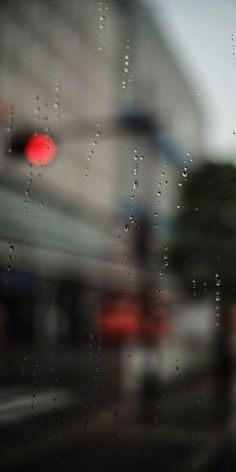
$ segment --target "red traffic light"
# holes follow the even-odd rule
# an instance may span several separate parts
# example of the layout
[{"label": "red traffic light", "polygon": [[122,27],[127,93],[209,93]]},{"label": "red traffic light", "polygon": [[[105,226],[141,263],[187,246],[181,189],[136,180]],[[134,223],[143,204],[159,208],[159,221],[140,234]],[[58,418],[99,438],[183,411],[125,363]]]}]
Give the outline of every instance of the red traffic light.
[{"label": "red traffic light", "polygon": [[44,166],[48,165],[52,161],[53,161],[56,155],[57,147],[55,141],[50,136],[46,134],[40,133],[41,134],[36,134],[28,138],[25,147],[25,154],[27,159],[32,165],[37,166]]}]

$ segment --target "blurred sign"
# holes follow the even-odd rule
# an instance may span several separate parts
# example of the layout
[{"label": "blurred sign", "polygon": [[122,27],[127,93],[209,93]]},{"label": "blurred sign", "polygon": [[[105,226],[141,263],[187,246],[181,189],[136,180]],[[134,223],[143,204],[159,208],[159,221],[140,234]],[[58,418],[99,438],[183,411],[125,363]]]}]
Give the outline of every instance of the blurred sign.
[{"label": "blurred sign", "polygon": [[108,297],[103,300],[103,305],[101,311],[97,314],[96,321],[96,332],[106,341],[121,342],[127,340],[140,340],[145,339],[162,340],[170,337],[173,332],[173,324],[170,318],[170,308],[166,300],[161,300],[158,304],[154,303],[151,308],[150,312],[146,318],[143,314],[143,311],[138,297],[132,296],[123,299],[121,295],[116,297]]}]

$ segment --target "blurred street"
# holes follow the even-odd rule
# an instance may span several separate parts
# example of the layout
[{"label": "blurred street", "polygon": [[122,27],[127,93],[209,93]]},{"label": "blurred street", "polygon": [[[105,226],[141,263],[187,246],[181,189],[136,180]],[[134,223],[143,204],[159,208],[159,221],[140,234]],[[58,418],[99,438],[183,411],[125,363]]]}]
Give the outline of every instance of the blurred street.
[{"label": "blurred street", "polygon": [[[215,390],[216,374],[212,365],[208,364],[206,359],[202,366],[195,363],[190,370],[191,376],[181,368],[181,363],[177,362],[168,381],[158,381],[155,393],[150,393],[148,403],[143,402],[142,394],[134,391],[122,389],[122,372],[121,365],[122,353],[110,348],[96,349],[101,346],[94,341],[92,349],[71,351],[65,355],[57,356],[51,354],[37,364],[37,356],[28,357],[25,352],[13,368],[15,357],[12,352],[8,359],[8,370],[1,377],[4,384],[9,386],[1,389],[1,414],[0,425],[2,450],[1,459],[1,470],[49,470],[53,467],[57,470],[77,470],[78,464],[85,469],[110,470],[120,471],[127,467],[131,470],[170,470],[174,467],[178,471],[193,470],[200,471],[209,470],[223,445],[234,438],[236,415],[231,416],[229,428],[220,427],[216,421],[217,400]],[[205,346],[191,344],[188,348],[188,353],[194,360],[194,353],[202,350]],[[187,356],[187,346],[184,353],[179,345],[176,359]],[[138,356],[138,348],[130,345],[130,356]],[[130,359],[126,346],[127,366]],[[13,383],[18,375],[19,383]]]},{"label": "blurred street", "polygon": [[233,22],[236,12],[236,4],[226,0],[223,7],[218,1],[110,0],[21,0],[2,0],[0,20],[0,330],[0,472],[92,472],[236,472],[236,255],[235,79],[236,39]]}]

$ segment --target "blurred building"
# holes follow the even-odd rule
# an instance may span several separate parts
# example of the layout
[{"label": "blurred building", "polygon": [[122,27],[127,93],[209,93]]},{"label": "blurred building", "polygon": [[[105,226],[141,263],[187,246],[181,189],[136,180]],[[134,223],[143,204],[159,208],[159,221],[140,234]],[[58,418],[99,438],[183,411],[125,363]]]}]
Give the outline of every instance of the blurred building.
[{"label": "blurred building", "polygon": [[[176,208],[178,187],[177,182],[184,166],[189,165],[189,153],[196,154],[201,144],[201,115],[188,82],[165,42],[151,14],[143,3],[135,1],[56,0],[41,0],[37,2],[27,0],[23,2],[3,1],[0,21],[1,51],[1,96],[8,109],[1,127],[1,203],[0,253],[2,268],[8,265],[9,244],[14,244],[9,271],[22,270],[48,277],[75,280],[98,287],[126,286],[127,265],[135,262],[134,240],[131,235],[139,214],[145,214],[150,224],[153,248],[157,246],[160,235],[164,236]],[[58,153],[54,162],[46,167],[30,167],[24,159],[15,159],[11,152],[6,152],[6,143],[9,151],[15,132],[28,126],[36,132],[43,130],[54,135],[58,144]]]}]

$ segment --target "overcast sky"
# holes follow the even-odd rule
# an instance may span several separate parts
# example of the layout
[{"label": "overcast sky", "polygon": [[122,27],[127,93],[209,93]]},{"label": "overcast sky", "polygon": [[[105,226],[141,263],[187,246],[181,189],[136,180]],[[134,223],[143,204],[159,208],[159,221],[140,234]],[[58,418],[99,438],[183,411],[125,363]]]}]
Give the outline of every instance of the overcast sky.
[{"label": "overcast sky", "polygon": [[178,57],[181,64],[192,83],[193,91],[202,107],[206,118],[206,133],[205,144],[206,148],[220,154],[230,155],[236,161],[236,122],[236,0],[148,0],[154,10],[157,20],[167,39]]}]

